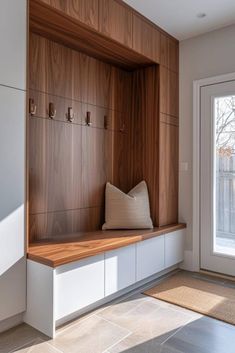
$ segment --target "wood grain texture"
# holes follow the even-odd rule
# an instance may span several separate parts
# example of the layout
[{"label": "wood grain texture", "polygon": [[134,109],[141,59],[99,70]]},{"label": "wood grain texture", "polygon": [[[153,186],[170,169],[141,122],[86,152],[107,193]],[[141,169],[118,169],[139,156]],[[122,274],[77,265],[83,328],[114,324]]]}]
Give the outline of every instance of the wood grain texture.
[{"label": "wood grain texture", "polygon": [[175,72],[178,73],[179,71],[179,43],[168,36],[162,33],[161,34],[161,47],[160,60],[160,64],[164,66],[170,70]]},{"label": "wood grain texture", "polygon": [[179,126],[179,119],[176,117],[172,116],[162,113],[160,115],[160,122],[161,122],[172,125],[177,126]]},{"label": "wood grain texture", "polygon": [[173,71],[172,71],[161,65],[160,66],[160,112],[165,114],[174,116],[175,117],[179,117],[179,75]]},{"label": "wood grain texture", "polygon": [[[112,132],[107,131],[103,129],[97,129],[91,128],[86,126],[82,128],[82,182],[81,187],[83,191],[83,205],[86,207],[91,207],[104,205],[104,197],[105,185],[107,181],[112,182],[112,169],[111,167],[113,162],[112,143]],[[108,173],[111,168],[111,175]]]},{"label": "wood grain texture", "polygon": [[32,244],[29,247],[28,254],[28,258],[34,261],[42,263],[48,266],[55,267],[82,259],[88,257],[93,256],[106,251],[112,250],[158,236],[181,229],[185,229],[185,224],[175,224],[170,226],[158,228],[155,228],[151,230],[117,231],[101,231],[86,233],[81,236],[81,234],[68,234],[61,239],[60,237],[56,238],[52,241]]},{"label": "wood grain texture", "polygon": [[179,42],[176,41],[172,39],[168,38],[169,42],[169,69],[173,71],[178,73],[179,71]]},{"label": "wood grain texture", "polygon": [[56,237],[61,236],[61,239],[67,234],[73,233],[93,231],[100,229],[104,221],[104,212],[103,207],[95,207],[93,208],[87,208],[71,210],[66,210],[58,212],[40,213],[34,214],[30,214],[30,221],[29,225],[30,235],[30,242],[41,241],[44,239],[53,239]]},{"label": "wood grain texture", "polygon": [[[80,51],[109,63],[111,63],[127,69],[132,70],[138,67],[148,65],[154,62],[149,57],[139,53],[109,37],[105,36],[67,14],[52,7],[40,0],[31,0],[29,4],[29,24],[31,32],[33,32],[65,45],[73,49]],[[153,40],[154,47],[156,47],[155,40]]]},{"label": "wood grain texture", "polygon": [[82,198],[82,189],[78,182],[82,177],[82,151],[81,147],[82,139],[82,130],[81,126],[73,124],[61,123],[47,119],[31,118],[29,125],[29,193],[30,213],[36,213],[60,211],[68,209],[75,209],[83,207]]},{"label": "wood grain texture", "polygon": [[91,27],[98,30],[99,22],[99,1],[95,0],[71,0],[67,1],[67,7],[66,11],[68,15],[82,22],[90,27]]},{"label": "wood grain texture", "polygon": [[[95,230],[101,227],[101,217],[104,213],[104,188],[107,181],[113,182],[114,176],[118,179],[120,165],[116,162],[116,157],[114,148],[116,135],[124,125],[128,127],[126,116],[131,95],[130,89],[132,74],[58,44],[34,34],[30,34],[30,55],[29,96],[37,106],[36,115],[29,118],[29,202],[30,240],[52,237],[56,234],[78,231]],[[53,120],[49,119],[48,111],[49,103],[53,103],[57,114]],[[75,115],[72,123],[67,121],[68,107],[72,107]],[[91,127],[86,126],[86,115],[89,111],[91,115]],[[86,210],[99,210],[99,212],[91,213]],[[38,54],[46,48],[44,55]],[[105,120],[108,124],[104,129]]]},{"label": "wood grain texture", "polygon": [[47,94],[36,90],[29,90],[29,98],[34,100],[34,102],[36,105],[36,114],[33,116],[35,117],[47,119],[49,116],[49,104],[51,101],[54,105],[56,110],[56,115],[53,121],[60,121],[68,124],[68,108],[71,107],[74,113],[74,117],[73,124],[85,124],[86,117],[86,113],[88,108],[88,105],[72,99],[64,98],[59,96]]},{"label": "wood grain texture", "polygon": [[133,169],[134,171],[133,180],[134,185],[141,180],[145,180],[147,183],[149,192],[151,216],[154,224],[158,224],[158,181],[158,155],[159,133],[159,125],[158,76],[158,66],[153,66],[148,68],[139,70],[134,79],[134,83],[133,102],[134,106],[132,122],[133,126],[133,149],[134,153],[133,160]]},{"label": "wood grain texture", "polygon": [[159,226],[163,226],[168,224],[175,223],[178,219],[178,152],[179,147],[178,144],[179,134],[178,127],[173,125],[160,122],[160,127],[159,164]]},{"label": "wood grain texture", "polygon": [[99,31],[103,34],[123,44],[128,47],[132,47],[132,12],[120,3],[114,0],[99,0]]},{"label": "wood grain texture", "polygon": [[154,224],[158,224],[158,156],[159,134],[159,98],[158,83],[159,77],[157,65],[143,69],[139,69],[133,73],[132,82],[132,92],[131,111],[125,115],[127,121],[126,125],[127,129],[124,133],[115,135],[116,141],[114,141],[115,154],[119,167],[118,177],[114,174],[114,178],[121,189],[127,192],[138,183],[144,179],[147,183],[149,191],[151,214]]},{"label": "wood grain texture", "polygon": [[[30,0],[29,77],[30,97],[34,99],[37,106],[36,116],[29,119],[30,138],[29,147],[29,169],[30,173],[29,204],[31,240],[64,234],[76,231],[86,231],[84,224],[88,224],[88,230],[96,230],[100,227],[104,206],[104,185],[108,180],[127,192],[140,181],[145,179],[148,185],[152,217],[155,225],[177,222],[178,172],[178,126],[179,122],[178,93],[178,43],[121,2],[113,0],[101,0],[99,15],[102,19],[99,28],[104,34],[98,33],[94,10],[99,1],[89,1],[71,0],[71,2],[55,0]],[[48,119],[48,107],[50,102],[54,104],[57,112],[54,122]],[[73,123],[68,123],[66,119],[67,110],[71,106],[76,114]],[[92,127],[86,126],[86,113],[91,112]],[[98,213],[89,213],[86,209],[96,209]]]},{"label": "wood grain texture", "polygon": [[137,15],[133,15],[133,49],[139,53],[151,59],[156,63],[160,63],[160,32],[143,19],[142,17]]},{"label": "wood grain texture", "polygon": [[98,1],[96,0],[40,0],[43,2],[55,8],[56,9],[61,11],[89,26],[98,30]]}]

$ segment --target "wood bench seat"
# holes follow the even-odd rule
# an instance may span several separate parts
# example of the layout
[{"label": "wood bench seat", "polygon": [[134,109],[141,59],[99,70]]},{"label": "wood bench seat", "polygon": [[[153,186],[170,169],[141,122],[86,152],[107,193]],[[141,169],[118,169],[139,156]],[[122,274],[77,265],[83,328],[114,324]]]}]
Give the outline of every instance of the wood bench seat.
[{"label": "wood bench seat", "polygon": [[103,252],[116,249],[136,243],[150,238],[155,237],[178,230],[185,228],[186,224],[175,224],[169,226],[154,228],[150,230],[125,230],[103,231],[96,231],[79,234],[73,234],[64,236],[56,237],[53,240],[33,243],[30,244],[28,250],[28,259],[41,263],[54,268],[55,267],[96,255]]}]

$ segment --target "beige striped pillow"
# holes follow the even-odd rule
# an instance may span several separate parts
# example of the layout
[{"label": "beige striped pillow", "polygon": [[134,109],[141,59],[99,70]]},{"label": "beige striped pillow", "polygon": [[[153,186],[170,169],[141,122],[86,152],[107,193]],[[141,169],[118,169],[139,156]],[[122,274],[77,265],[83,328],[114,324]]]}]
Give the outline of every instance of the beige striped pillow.
[{"label": "beige striped pillow", "polygon": [[126,194],[116,187],[109,183],[106,184],[105,201],[106,201],[105,210],[105,223],[102,228],[103,230],[112,229],[148,229],[153,228],[153,224],[150,215],[149,199],[147,186],[145,181],[142,181],[136,186],[127,194]]}]

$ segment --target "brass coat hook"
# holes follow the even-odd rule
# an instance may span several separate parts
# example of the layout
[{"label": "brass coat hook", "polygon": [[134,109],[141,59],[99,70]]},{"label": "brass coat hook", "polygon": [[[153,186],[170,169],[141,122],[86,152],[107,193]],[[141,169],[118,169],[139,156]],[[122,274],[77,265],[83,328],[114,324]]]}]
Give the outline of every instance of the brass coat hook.
[{"label": "brass coat hook", "polygon": [[126,129],[125,124],[123,121],[121,128],[118,130],[121,132],[125,132],[125,127]]},{"label": "brass coat hook", "polygon": [[49,117],[52,119],[54,119],[56,115],[56,110],[54,104],[55,103],[50,102],[49,105]]},{"label": "brass coat hook", "polygon": [[32,116],[36,115],[37,106],[36,105],[34,102],[34,99],[30,98],[29,101],[29,114]]},{"label": "brass coat hook", "polygon": [[73,122],[74,120],[74,113],[72,107],[68,107],[68,111],[66,115],[67,117],[67,121],[69,122]]},{"label": "brass coat hook", "polygon": [[106,114],[104,117],[104,129],[108,129],[108,118]]},{"label": "brass coat hook", "polygon": [[91,126],[92,125],[91,118],[91,112],[87,112],[86,118],[86,122],[87,126]]}]

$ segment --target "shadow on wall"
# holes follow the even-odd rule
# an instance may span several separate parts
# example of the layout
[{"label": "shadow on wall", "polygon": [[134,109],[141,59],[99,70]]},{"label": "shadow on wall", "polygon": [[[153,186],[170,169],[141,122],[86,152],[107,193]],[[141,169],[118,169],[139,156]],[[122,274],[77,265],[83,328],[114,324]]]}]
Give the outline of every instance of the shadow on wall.
[{"label": "shadow on wall", "polygon": [[[13,210],[6,210],[2,200],[1,199],[0,212],[0,280],[2,275],[18,262],[20,259],[24,257],[25,253],[24,222],[25,219],[24,214],[24,205],[22,204],[17,207]],[[8,211],[8,213],[5,212]]]},{"label": "shadow on wall", "polygon": [[[24,311],[26,303],[26,295],[25,291],[26,291],[25,285],[26,281],[26,263],[24,255],[17,261],[0,276],[0,322],[5,319]],[[1,341],[0,343],[0,353],[1,353]]]}]

